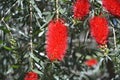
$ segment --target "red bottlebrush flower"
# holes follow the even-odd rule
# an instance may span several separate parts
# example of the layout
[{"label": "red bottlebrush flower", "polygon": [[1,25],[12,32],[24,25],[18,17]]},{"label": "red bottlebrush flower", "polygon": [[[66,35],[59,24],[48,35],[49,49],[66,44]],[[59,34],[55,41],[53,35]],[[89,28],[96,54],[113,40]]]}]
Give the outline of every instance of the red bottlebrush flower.
[{"label": "red bottlebrush flower", "polygon": [[99,45],[105,45],[107,42],[109,32],[108,23],[105,17],[100,16],[96,16],[92,18],[92,20],[91,18],[89,22],[90,26],[90,32],[92,36],[96,41]]},{"label": "red bottlebrush flower", "polygon": [[74,4],[73,6],[74,18],[80,20],[82,20],[89,12],[90,4],[88,0],[77,0]]},{"label": "red bottlebrush flower", "polygon": [[96,59],[90,59],[85,61],[85,65],[87,65],[89,67],[93,67],[94,66],[98,63]]},{"label": "red bottlebrush flower", "polygon": [[46,40],[46,50],[48,58],[52,61],[56,60],[60,60],[60,62],[63,58],[65,54],[67,47],[67,38],[68,34],[67,36],[68,31],[66,26],[64,25],[64,21],[60,19],[56,20],[53,20],[49,23],[48,28]]},{"label": "red bottlebrush flower", "polygon": [[108,11],[113,15],[119,17],[120,17],[120,0],[102,0],[103,5],[107,11]]},{"label": "red bottlebrush flower", "polygon": [[38,80],[38,74],[34,72],[28,72],[25,76],[24,80]]}]

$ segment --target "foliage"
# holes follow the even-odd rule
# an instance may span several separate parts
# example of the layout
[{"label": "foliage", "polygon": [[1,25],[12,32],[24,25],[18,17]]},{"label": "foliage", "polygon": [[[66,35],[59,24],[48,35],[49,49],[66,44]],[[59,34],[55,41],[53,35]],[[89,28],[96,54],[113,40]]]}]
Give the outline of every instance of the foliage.
[{"label": "foliage", "polygon": [[[94,14],[96,15],[100,13],[102,10],[101,5],[101,1],[99,0],[90,0],[91,5],[92,5],[90,14],[82,21],[77,20],[79,21],[73,19],[73,13],[72,8],[73,2],[76,0],[59,0],[59,7],[60,17],[65,19],[67,25],[69,30],[68,48],[65,56],[63,61],[59,62],[59,61],[52,62],[47,58],[45,50],[45,43],[46,45],[45,39],[47,28],[47,26],[50,20],[54,18],[56,14],[55,7],[55,0],[4,0],[0,0],[0,80],[23,80],[25,74],[31,70],[31,63],[33,63],[33,66],[32,71],[33,71],[39,74],[40,80],[111,80],[110,76],[114,76],[114,80],[120,80],[120,18],[117,18],[104,11],[102,12],[106,13],[104,14],[109,21],[110,34],[109,35],[108,50],[106,51],[110,52],[106,55],[104,55],[104,51],[101,50],[93,39],[90,35],[89,30],[89,26],[88,21],[90,17]],[[31,37],[30,32],[30,1],[31,1],[32,7],[32,24],[33,32],[32,36],[33,46],[33,54],[31,54],[30,47],[30,41]],[[97,65],[93,67],[89,67],[84,64],[85,61],[91,58],[95,58],[99,61]]]}]

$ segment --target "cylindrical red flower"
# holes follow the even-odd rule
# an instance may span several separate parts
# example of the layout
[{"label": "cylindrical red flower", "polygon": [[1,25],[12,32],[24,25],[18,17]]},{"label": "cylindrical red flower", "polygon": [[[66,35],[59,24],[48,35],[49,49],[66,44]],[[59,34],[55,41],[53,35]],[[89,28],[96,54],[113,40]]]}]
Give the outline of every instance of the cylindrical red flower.
[{"label": "cylindrical red flower", "polygon": [[92,36],[96,41],[99,45],[105,45],[107,43],[109,31],[107,19],[105,17],[101,16],[96,16],[92,18],[92,20],[91,18],[89,22],[90,28],[90,32]]},{"label": "cylindrical red flower", "polygon": [[103,5],[107,11],[111,13],[113,15],[117,17],[120,17],[120,0],[102,0]]},{"label": "cylindrical red flower", "polygon": [[25,76],[24,80],[38,80],[38,74],[34,72],[28,72]]},{"label": "cylindrical red flower", "polygon": [[67,48],[67,44],[68,30],[66,25],[65,27],[64,21],[61,19],[57,19],[59,20],[51,20],[49,24],[48,25],[48,29],[46,39],[46,51],[48,58],[52,61],[57,60],[61,61],[63,58],[65,54]]},{"label": "cylindrical red flower", "polygon": [[85,65],[87,65],[89,67],[93,67],[94,66],[98,63],[96,59],[90,59],[85,61]]},{"label": "cylindrical red flower", "polygon": [[76,1],[73,5],[74,18],[80,20],[81,20],[88,14],[90,10],[89,11],[90,7],[90,4],[88,0],[76,0]]}]

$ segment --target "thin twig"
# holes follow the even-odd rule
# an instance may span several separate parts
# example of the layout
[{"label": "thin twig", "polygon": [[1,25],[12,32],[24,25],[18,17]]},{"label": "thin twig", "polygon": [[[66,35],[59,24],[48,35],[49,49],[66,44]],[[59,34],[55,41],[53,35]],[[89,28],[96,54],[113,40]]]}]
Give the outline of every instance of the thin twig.
[{"label": "thin twig", "polygon": [[56,0],[56,19],[60,18],[59,17],[59,12],[58,8],[59,8],[58,0]]},{"label": "thin twig", "polygon": [[[32,35],[33,31],[32,24],[32,13],[33,15],[32,10],[32,4],[30,0],[30,27],[29,25],[30,31],[29,35],[30,37],[30,54],[33,55],[33,46]],[[30,56],[30,61],[31,69],[33,69],[33,61],[31,57]]]},{"label": "thin twig", "polygon": [[116,49],[117,46],[116,41],[116,37],[115,30],[112,26],[113,31],[114,41],[114,46]]},{"label": "thin twig", "polygon": [[[9,26],[4,20],[3,18],[2,21],[5,25],[8,31],[9,30],[10,32],[10,27]],[[13,38],[12,34],[13,33],[9,32],[10,36]]]},{"label": "thin twig", "polygon": [[86,33],[84,40],[84,44],[87,40],[89,35],[89,32],[90,34],[89,29]]}]

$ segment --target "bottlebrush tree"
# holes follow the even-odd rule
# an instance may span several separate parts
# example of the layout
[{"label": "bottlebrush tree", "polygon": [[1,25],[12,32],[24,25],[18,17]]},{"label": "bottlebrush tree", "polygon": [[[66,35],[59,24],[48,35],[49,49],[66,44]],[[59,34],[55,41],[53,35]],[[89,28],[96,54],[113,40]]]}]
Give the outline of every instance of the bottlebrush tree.
[{"label": "bottlebrush tree", "polygon": [[0,80],[120,80],[120,0],[0,0]]}]

